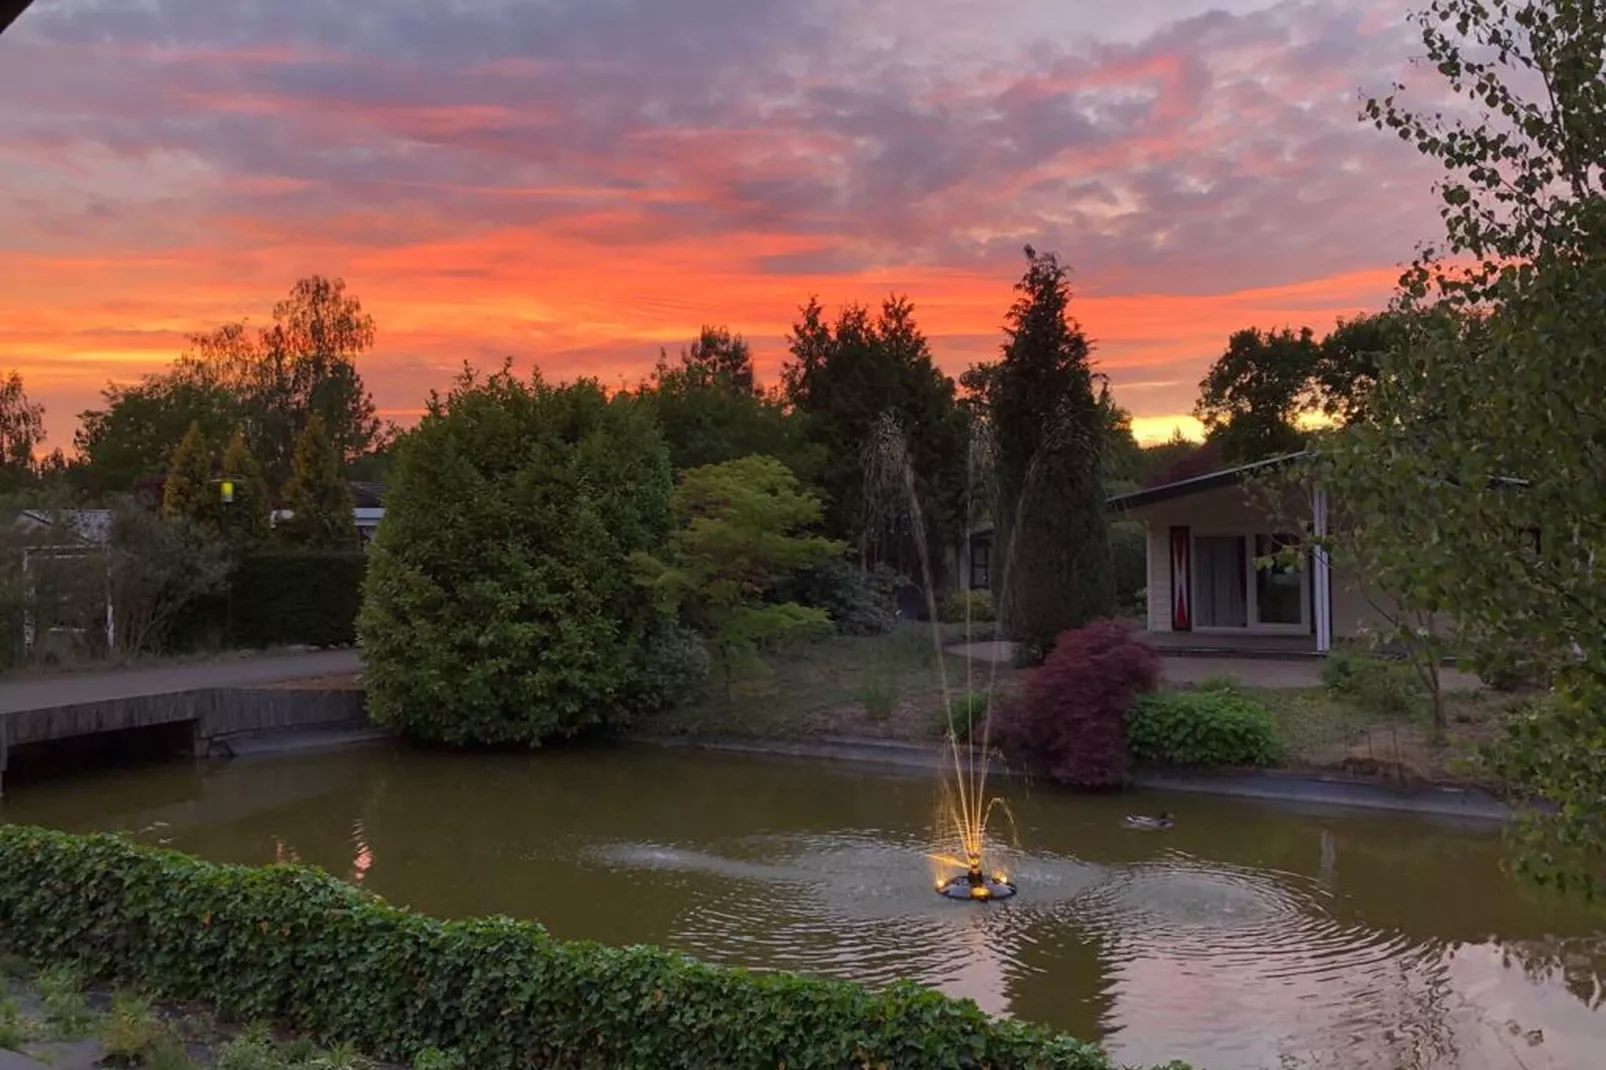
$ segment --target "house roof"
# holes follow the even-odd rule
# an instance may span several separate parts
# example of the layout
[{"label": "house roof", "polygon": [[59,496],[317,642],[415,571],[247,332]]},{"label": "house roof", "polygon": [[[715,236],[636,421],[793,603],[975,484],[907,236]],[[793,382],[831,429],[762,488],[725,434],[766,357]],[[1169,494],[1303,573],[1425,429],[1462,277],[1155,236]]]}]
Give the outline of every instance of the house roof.
[{"label": "house roof", "polygon": [[59,527],[82,543],[95,546],[104,546],[109,544],[115,516],[111,510],[101,509],[73,510],[54,510],[35,509],[19,511],[14,522],[19,527],[32,527],[35,531]]},{"label": "house roof", "polygon": [[355,507],[360,509],[367,508],[382,508],[385,485],[378,482],[356,481],[350,481],[349,486],[353,496]]},{"label": "house roof", "polygon": [[1247,477],[1255,473],[1271,470],[1310,456],[1309,451],[1300,451],[1213,472],[1190,478],[1110,497],[1108,504],[1111,509],[1121,511],[1144,507],[1217,489],[1241,484]]}]

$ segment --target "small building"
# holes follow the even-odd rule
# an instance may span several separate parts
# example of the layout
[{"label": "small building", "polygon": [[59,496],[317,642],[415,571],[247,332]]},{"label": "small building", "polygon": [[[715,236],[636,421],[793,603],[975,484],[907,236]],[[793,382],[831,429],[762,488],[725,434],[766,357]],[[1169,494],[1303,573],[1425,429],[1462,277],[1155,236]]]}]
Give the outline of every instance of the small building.
[{"label": "small building", "polygon": [[[353,514],[355,525],[364,547],[371,544],[377,532],[378,527],[385,514],[383,503],[384,485],[376,482],[349,481],[348,485],[351,491],[354,504]],[[272,511],[271,520],[274,525],[292,516],[292,510],[280,508]]]},{"label": "small building", "polygon": [[[1141,620],[1149,641],[1161,648],[1199,648],[1219,652],[1326,654],[1337,642],[1386,625],[1383,596],[1364,587],[1322,553],[1308,552],[1299,564],[1263,566],[1257,564],[1288,546],[1328,532],[1328,496],[1322,488],[1273,508],[1248,486],[1256,476],[1302,459],[1306,454],[1293,454],[1219,470],[1115,496],[1109,500],[1110,520],[1140,523],[1144,529],[1146,577]],[[958,585],[972,589],[989,589],[1000,553],[991,524],[972,529],[958,556]]]},{"label": "small building", "polygon": [[1302,459],[1306,454],[1291,454],[1115,496],[1109,503],[1113,515],[1145,525],[1147,568],[1146,630],[1162,645],[1175,645],[1183,636],[1226,649],[1275,649],[1326,654],[1337,640],[1352,638],[1384,622],[1376,596],[1333,567],[1326,552],[1308,552],[1298,564],[1258,565],[1285,547],[1327,534],[1329,501],[1324,487],[1270,509],[1263,495],[1251,493],[1245,485],[1254,477]]},{"label": "small building", "polygon": [[[16,555],[0,565],[2,570],[16,569],[23,609],[22,624],[23,648],[35,654],[71,654],[83,648],[109,650],[115,648],[116,628],[110,588],[109,561],[114,514],[104,509],[25,509],[13,515],[8,543]],[[83,610],[92,606],[92,620]]]},{"label": "small building", "polygon": [[377,532],[378,526],[386,513],[383,504],[384,484],[376,482],[352,481],[349,484],[354,500],[354,521],[365,546],[372,542]]}]

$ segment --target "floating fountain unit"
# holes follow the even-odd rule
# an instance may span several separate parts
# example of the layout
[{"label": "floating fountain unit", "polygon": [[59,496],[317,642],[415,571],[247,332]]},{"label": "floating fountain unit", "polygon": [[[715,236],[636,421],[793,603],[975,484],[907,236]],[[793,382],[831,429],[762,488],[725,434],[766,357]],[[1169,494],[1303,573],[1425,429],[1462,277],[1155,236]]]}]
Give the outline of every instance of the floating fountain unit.
[{"label": "floating fountain unit", "polygon": [[972,856],[965,872],[940,883],[936,886],[937,893],[949,899],[980,902],[1008,899],[1016,894],[1016,887],[1001,874],[988,876],[983,869],[979,857]]}]

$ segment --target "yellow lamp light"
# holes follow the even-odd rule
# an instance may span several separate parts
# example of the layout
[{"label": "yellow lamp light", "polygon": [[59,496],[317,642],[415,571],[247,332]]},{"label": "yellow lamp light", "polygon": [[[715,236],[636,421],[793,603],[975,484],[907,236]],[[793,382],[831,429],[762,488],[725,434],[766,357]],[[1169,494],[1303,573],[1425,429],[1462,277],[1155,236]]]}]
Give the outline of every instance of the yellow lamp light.
[{"label": "yellow lamp light", "polygon": [[222,480],[220,486],[221,500],[225,503],[232,503],[234,499],[235,485],[232,480]]}]

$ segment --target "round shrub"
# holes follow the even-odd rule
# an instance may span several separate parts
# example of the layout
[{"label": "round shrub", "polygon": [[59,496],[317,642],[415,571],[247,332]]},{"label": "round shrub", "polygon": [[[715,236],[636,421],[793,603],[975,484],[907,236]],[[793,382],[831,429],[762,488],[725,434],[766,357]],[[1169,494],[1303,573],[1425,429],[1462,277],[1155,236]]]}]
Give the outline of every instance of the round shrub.
[{"label": "round shrub", "polygon": [[1144,762],[1201,767],[1267,766],[1276,760],[1280,752],[1275,721],[1269,708],[1256,700],[1227,688],[1148,693],[1139,697],[1127,716],[1128,737],[1133,755]]},{"label": "round shrub", "polygon": [[989,713],[990,701],[988,695],[977,692],[969,692],[952,698],[945,709],[941,711],[941,727],[945,734],[951,733],[958,742],[967,742],[974,736],[981,735]]},{"label": "round shrub", "polygon": [[807,607],[824,610],[830,617],[835,631],[840,635],[865,636],[882,634],[891,630],[896,622],[895,591],[899,582],[899,576],[886,565],[878,563],[867,571],[844,557],[832,557],[820,565],[800,571],[778,584],[774,593],[782,601],[793,601]]},{"label": "round shrub", "polygon": [[635,583],[630,554],[664,547],[670,526],[672,482],[666,452],[647,411],[627,395],[610,399],[594,381],[552,387],[539,378],[520,382],[505,368],[483,381],[466,372],[446,399],[432,398],[425,418],[399,445],[387,498],[387,514],[372,548],[358,628],[373,719],[422,738],[453,743],[536,743],[622,720],[665,703],[695,666],[668,665],[676,651],[693,656],[668,616]]},{"label": "round shrub", "polygon": [[1126,713],[1139,695],[1155,689],[1161,673],[1161,659],[1153,649],[1136,639],[1127,625],[1111,620],[1098,620],[1060,635],[1044,662],[1027,681],[1023,698],[997,711],[991,733],[1002,748],[1024,760],[1039,763],[1059,781],[1084,787],[1113,787],[1125,782],[1127,765]]},{"label": "round shrub", "polygon": [[993,599],[990,590],[961,590],[952,592],[945,597],[939,607],[939,620],[944,623],[987,623],[995,621],[996,617]]}]

